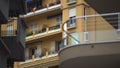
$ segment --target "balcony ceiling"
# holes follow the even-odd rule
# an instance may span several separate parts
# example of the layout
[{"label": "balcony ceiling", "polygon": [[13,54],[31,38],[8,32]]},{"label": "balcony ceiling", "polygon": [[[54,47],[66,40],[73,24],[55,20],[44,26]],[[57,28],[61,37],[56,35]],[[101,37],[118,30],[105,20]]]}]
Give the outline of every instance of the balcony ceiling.
[{"label": "balcony ceiling", "polygon": [[120,0],[85,0],[90,6],[94,8],[97,12],[101,14],[106,13],[111,13],[120,12]]}]

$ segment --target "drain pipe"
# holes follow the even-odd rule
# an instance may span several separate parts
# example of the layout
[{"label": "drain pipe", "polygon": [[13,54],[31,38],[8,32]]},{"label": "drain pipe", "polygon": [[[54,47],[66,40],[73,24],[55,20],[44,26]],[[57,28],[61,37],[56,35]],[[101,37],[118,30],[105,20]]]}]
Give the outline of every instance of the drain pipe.
[{"label": "drain pipe", "polygon": [[87,20],[86,11],[86,7],[84,7],[84,21],[85,23],[84,28],[85,26],[84,33],[84,43],[87,43],[88,41],[88,37],[87,24]]}]

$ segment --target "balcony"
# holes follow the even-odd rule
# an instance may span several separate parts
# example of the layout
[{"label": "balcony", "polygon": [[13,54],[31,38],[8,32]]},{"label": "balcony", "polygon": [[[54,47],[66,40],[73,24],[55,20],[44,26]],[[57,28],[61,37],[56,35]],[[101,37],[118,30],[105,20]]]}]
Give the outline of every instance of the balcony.
[{"label": "balcony", "polygon": [[[61,4],[60,4],[61,2],[60,0],[57,0],[56,2],[47,3],[47,4],[44,2],[44,0],[42,1],[42,0],[40,0],[39,2],[35,2],[35,4],[37,4],[37,6],[34,6],[34,2],[32,2],[31,0],[30,5],[28,4],[28,6],[27,6],[27,11],[28,11],[26,15],[21,16],[21,18],[27,18],[27,17],[31,17],[31,16],[38,15],[38,14],[41,14],[46,12],[53,11],[53,10],[61,9]],[[40,2],[41,1],[41,2]],[[45,3],[45,4],[44,3]]]},{"label": "balcony", "polygon": [[[43,53],[38,57],[37,57],[34,55],[33,55],[30,57],[26,57],[26,61],[25,62],[21,62],[20,65],[20,67],[27,67],[36,66],[36,68],[38,64],[40,66],[37,67],[41,67],[42,65],[43,64],[49,66],[52,64],[52,65],[56,65],[57,64],[58,66],[58,59],[59,61],[58,56],[57,52],[56,52],[52,54],[49,53],[51,52],[45,51],[47,52]],[[39,62],[40,63],[38,63],[38,62]],[[48,64],[49,63],[51,64]]]},{"label": "balcony", "polygon": [[[119,30],[120,26],[119,27],[120,21],[120,17],[119,15],[120,13],[111,13],[109,14],[102,14],[92,15],[76,17],[77,23],[78,26],[80,26],[80,28],[78,27],[77,28],[79,31],[74,32],[70,33],[68,29],[67,33],[66,30],[65,31],[63,27],[63,31],[67,34],[67,38],[66,36],[63,37],[67,39],[64,42],[64,46],[59,53],[60,61],[60,68],[119,68],[120,66],[119,64],[120,60],[120,34]],[[68,23],[68,22],[69,21],[65,22]],[[81,23],[80,25],[78,24]]]},{"label": "balcony", "polygon": [[55,26],[47,27],[42,29],[39,31],[35,33],[36,32],[31,32],[26,35],[27,37],[26,36],[26,41],[29,41],[37,39],[43,38],[47,36],[50,36],[61,33],[61,25],[57,25]]},{"label": "balcony", "polygon": [[25,22],[21,19],[15,19],[11,21],[6,24],[1,25],[1,34],[0,32],[1,37],[1,41],[0,42],[4,43],[4,46],[7,47],[8,51],[11,55],[10,54],[10,58],[12,58],[16,61],[24,61],[25,59],[24,54],[25,40],[25,31],[26,27]]}]

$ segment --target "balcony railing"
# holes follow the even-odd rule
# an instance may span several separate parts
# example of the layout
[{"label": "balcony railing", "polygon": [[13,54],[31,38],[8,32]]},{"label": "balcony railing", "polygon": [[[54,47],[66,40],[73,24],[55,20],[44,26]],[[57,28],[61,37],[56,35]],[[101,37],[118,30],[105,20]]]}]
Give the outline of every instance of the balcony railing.
[{"label": "balcony railing", "polygon": [[32,55],[28,57],[26,57],[26,61],[25,61],[27,64],[27,61],[31,61],[29,62],[41,59],[44,59],[49,57],[53,57],[57,56],[58,52],[59,51],[55,51],[55,52],[51,54],[49,50],[49,52],[47,51],[44,53],[43,53],[36,55]]},{"label": "balcony railing", "polygon": [[76,26],[76,19],[70,19],[67,24],[67,27],[70,28],[75,28]]},{"label": "balcony railing", "polygon": [[43,2],[41,1],[32,1],[26,2],[27,6],[27,13],[31,12],[45,8],[50,7],[48,6],[53,6],[61,3],[61,1],[59,0],[55,1],[57,2],[52,2],[47,4],[43,4],[44,0]]},{"label": "balcony railing", "polygon": [[[98,14],[94,15],[80,16],[75,18],[77,22],[76,21],[77,26],[81,26],[79,27],[75,28],[79,30],[73,33],[70,33],[68,29],[67,31],[62,25],[62,28],[65,34],[64,33],[64,38],[66,38],[65,43],[64,41],[64,45],[68,45],[83,44],[94,43],[109,42],[116,41],[120,41],[120,13],[111,13],[107,14]],[[68,23],[69,23],[69,21],[67,21],[63,24]]]},{"label": "balcony railing", "polygon": [[56,26],[49,27],[50,32],[51,30],[55,30],[60,28],[60,25],[56,25]]},{"label": "balcony railing", "polygon": [[45,35],[50,33],[54,33],[60,31],[60,26],[62,25],[57,25],[55,26],[43,28],[42,30],[34,31],[36,32],[32,31],[34,32],[28,32],[26,35],[28,39],[28,37],[33,38],[31,36],[37,37],[38,36]]}]

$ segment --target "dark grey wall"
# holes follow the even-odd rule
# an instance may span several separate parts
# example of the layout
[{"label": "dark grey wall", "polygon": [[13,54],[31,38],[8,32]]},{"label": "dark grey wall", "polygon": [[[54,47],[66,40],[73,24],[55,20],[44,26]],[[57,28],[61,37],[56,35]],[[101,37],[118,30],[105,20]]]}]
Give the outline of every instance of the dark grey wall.
[{"label": "dark grey wall", "polygon": [[9,4],[9,0],[0,0],[0,24],[3,23],[7,23],[8,17],[9,13],[8,15],[9,7],[8,9]]},{"label": "dark grey wall", "polygon": [[25,47],[25,42],[26,30],[26,25],[24,21],[25,20],[19,19],[18,20],[18,26],[17,30],[18,28],[17,33],[17,37],[18,41],[22,44],[23,47]]},{"label": "dark grey wall", "polygon": [[7,62],[8,54],[6,50],[1,43],[0,41],[0,68],[7,68]]}]

